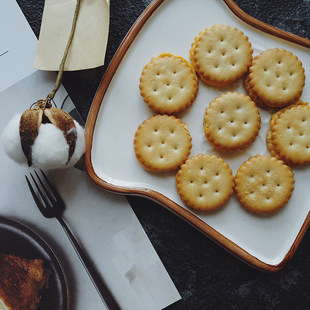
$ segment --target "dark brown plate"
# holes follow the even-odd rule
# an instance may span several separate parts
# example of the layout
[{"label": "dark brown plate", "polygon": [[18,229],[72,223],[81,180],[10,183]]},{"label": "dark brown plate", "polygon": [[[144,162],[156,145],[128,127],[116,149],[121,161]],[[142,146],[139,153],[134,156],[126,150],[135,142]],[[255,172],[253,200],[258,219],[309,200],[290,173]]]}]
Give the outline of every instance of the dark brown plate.
[{"label": "dark brown plate", "polygon": [[51,275],[49,279],[49,288],[43,292],[38,310],[69,310],[69,299],[66,280],[64,273],[60,264],[54,253],[41,237],[38,236],[34,231],[22,224],[14,220],[0,216],[0,253],[9,254],[13,254],[28,259],[34,259],[39,258],[43,260],[45,267],[52,271]]}]

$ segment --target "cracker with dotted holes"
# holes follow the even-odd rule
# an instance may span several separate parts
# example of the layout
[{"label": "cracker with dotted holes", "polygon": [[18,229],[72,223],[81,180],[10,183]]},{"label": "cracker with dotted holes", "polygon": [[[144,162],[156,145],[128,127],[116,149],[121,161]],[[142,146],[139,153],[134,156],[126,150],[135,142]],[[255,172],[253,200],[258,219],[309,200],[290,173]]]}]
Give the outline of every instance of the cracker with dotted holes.
[{"label": "cracker with dotted holes", "polygon": [[298,104],[300,105],[293,105],[287,108],[276,116],[273,120],[273,125],[271,125],[271,138],[274,150],[283,161],[297,165],[301,165],[310,163],[310,107],[307,105]]},{"label": "cracker with dotted holes", "polygon": [[273,107],[283,107],[297,102],[301,97],[305,83],[305,71],[297,57],[290,52],[284,49],[275,48],[273,49],[269,49],[261,53],[254,58],[252,65],[249,69],[250,86],[260,99],[264,103],[268,106]]},{"label": "cracker with dotted holes", "polygon": [[179,166],[185,162],[189,155],[192,147],[191,141],[192,139],[188,131],[186,122],[185,124],[179,119],[173,116],[163,115],[155,115],[144,121],[138,128],[135,134],[134,141],[134,148],[136,157],[142,166],[146,169],[152,171],[161,172],[174,170],[179,168]]},{"label": "cracker with dotted holes", "polygon": [[283,207],[290,199],[295,186],[294,174],[289,166],[285,165],[282,161],[270,156],[265,156],[257,155],[250,158],[240,166],[235,176],[235,189],[236,195],[240,203],[247,209],[253,212],[260,213],[268,213],[273,212]]},{"label": "cracker with dotted holes", "polygon": [[209,211],[219,208],[227,202],[233,192],[234,184],[234,179],[232,171],[224,160],[214,155],[206,154],[199,154],[188,159],[180,168],[176,176],[176,185],[178,193],[180,197],[188,207],[198,210]]},{"label": "cracker with dotted holes", "polygon": [[[290,161],[285,159],[280,157],[280,156],[276,151],[274,147],[272,136],[272,131],[271,129],[274,125],[275,120],[277,119],[279,115],[292,106],[293,105],[289,105],[279,110],[273,114],[272,115],[270,121],[270,128],[267,130],[266,137],[267,146],[270,152],[270,154],[278,159],[283,161],[286,164],[290,166],[291,166],[294,164]],[[298,105],[308,105],[308,103],[304,102],[301,100],[300,100],[295,104]]]},{"label": "cracker with dotted holes", "polygon": [[275,120],[279,117],[279,115],[285,111],[293,106],[300,105],[308,105],[308,103],[301,100],[299,100],[294,104],[290,105],[283,108],[282,108],[271,115],[270,122],[270,127],[271,129],[274,125]]},{"label": "cracker with dotted holes", "polygon": [[205,111],[203,124],[206,137],[211,144],[216,148],[222,151],[234,151],[242,149],[246,147],[255,140],[259,132],[261,120],[259,112],[255,104],[249,96],[235,92],[233,93],[229,92],[221,95],[211,102]]},{"label": "cracker with dotted holes", "polygon": [[162,53],[157,57],[153,57],[149,63],[145,65],[141,73],[139,86],[141,95],[143,99],[156,113],[172,115],[181,112],[191,105],[195,99],[197,95],[199,87],[197,75],[192,65],[187,60],[180,56],[173,55],[168,53]]},{"label": "cracker with dotted holes", "polygon": [[258,106],[265,109],[270,108],[266,104],[262,102],[255,92],[253,90],[251,86],[250,87],[250,82],[249,73],[246,73],[243,80],[245,88],[248,94],[248,95],[256,104]]},{"label": "cracker with dotted holes", "polygon": [[[283,108],[272,114],[270,120],[270,127],[267,131],[266,136],[266,140],[267,146],[269,150],[271,155],[275,157],[279,160],[281,160],[286,164],[290,166],[292,165],[292,162],[288,161],[286,161],[280,157],[278,153],[276,152],[273,144],[272,135],[272,131],[271,129],[274,125],[275,120],[276,120],[280,114],[284,112],[287,108],[291,107],[291,105]],[[302,104],[302,101],[300,100],[299,99],[298,103]]]},{"label": "cracker with dotted holes", "polygon": [[292,166],[293,164],[292,162],[282,159],[278,153],[275,150],[273,143],[272,136],[272,132],[270,128],[267,131],[266,136],[266,140],[267,146],[270,152],[271,156],[272,156],[278,159],[278,160],[282,160],[286,165]]},{"label": "cracker with dotted holes", "polygon": [[241,31],[233,27],[225,25],[214,25],[200,32],[195,38],[193,43],[191,45],[190,58],[195,69],[203,81],[210,85],[219,87],[227,85],[240,79],[248,70],[252,62],[252,55],[253,51],[247,36]]}]

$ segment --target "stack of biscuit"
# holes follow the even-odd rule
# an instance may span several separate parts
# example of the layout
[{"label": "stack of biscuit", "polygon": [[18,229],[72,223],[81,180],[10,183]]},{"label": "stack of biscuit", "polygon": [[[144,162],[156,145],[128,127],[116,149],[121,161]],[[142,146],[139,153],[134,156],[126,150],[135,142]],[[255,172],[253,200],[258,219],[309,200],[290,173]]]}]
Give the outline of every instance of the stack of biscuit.
[{"label": "stack of biscuit", "polygon": [[206,154],[199,154],[188,159],[181,167],[177,173],[176,178],[176,185],[179,196],[186,205],[194,209],[204,211],[209,211],[217,209],[226,203],[229,199],[233,192],[234,186],[234,179],[232,171],[227,163],[222,159],[214,155]]},{"label": "stack of biscuit", "polygon": [[261,120],[259,112],[254,102],[250,98],[249,96],[235,92],[234,93],[228,92],[216,98],[209,105],[206,109],[203,122],[204,130],[206,137],[213,146],[219,150],[224,151],[234,151],[243,149],[248,146],[255,140],[259,132]]},{"label": "stack of biscuit", "polygon": [[138,128],[135,134],[134,141],[134,147],[136,158],[145,169],[157,172],[165,172],[177,169],[189,156],[192,146],[191,141],[192,139],[188,131],[186,124],[174,116],[164,115],[155,115],[142,122],[142,123]]},{"label": "stack of biscuit", "polygon": [[199,87],[197,75],[192,65],[187,60],[182,57],[168,53],[162,53],[157,57],[153,57],[150,62],[145,65],[141,74],[139,87],[140,89],[140,93],[144,100],[156,113],[169,115],[176,114],[184,110],[192,104],[197,95]]},{"label": "stack of biscuit", "polygon": [[310,106],[305,102],[299,100],[296,105],[291,105],[278,111],[272,115],[269,129],[266,137],[268,149],[270,150],[271,155],[291,166],[294,165],[301,165],[310,163]]},{"label": "stack of biscuit", "polygon": [[305,71],[301,63],[295,55],[285,49],[273,48],[262,52],[254,58],[248,74],[245,76],[244,81],[245,87],[249,95],[258,106],[265,107],[281,108],[296,103],[301,97],[305,83]]},{"label": "stack of biscuit", "polygon": [[270,156],[265,156],[257,155],[250,158],[239,167],[234,179],[236,195],[240,203],[247,209],[253,212],[260,213],[268,213],[273,212],[283,207],[287,203],[291,196],[294,189],[294,174],[289,166],[285,165],[282,161]]},{"label": "stack of biscuit", "polygon": [[227,85],[236,81],[242,77],[248,70],[252,62],[252,55],[253,51],[247,36],[245,36],[243,32],[233,27],[226,25],[213,25],[200,32],[195,38],[191,46],[190,54],[190,58],[195,69],[198,73],[200,77],[204,82],[213,86],[220,87]]}]

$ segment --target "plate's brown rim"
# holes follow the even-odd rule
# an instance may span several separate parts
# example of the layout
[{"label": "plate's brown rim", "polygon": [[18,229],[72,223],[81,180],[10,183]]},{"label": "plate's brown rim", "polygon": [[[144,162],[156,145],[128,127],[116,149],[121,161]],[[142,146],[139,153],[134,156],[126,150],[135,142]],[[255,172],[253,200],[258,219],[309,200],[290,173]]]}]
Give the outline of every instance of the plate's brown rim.
[{"label": "plate's brown rim", "polygon": [[[204,233],[217,243],[245,262],[259,269],[270,272],[275,272],[283,269],[293,256],[310,224],[310,211],[306,218],[295,240],[287,254],[279,264],[273,265],[265,263],[258,259],[224,236],[190,212],[160,193],[146,188],[134,187],[126,187],[114,185],[107,182],[98,177],[94,170],[91,159],[92,142],[95,125],[102,101],[111,81],[127,51],[140,31],[148,20],[156,10],[166,0],[153,0],[132,26],[128,33],[121,44],[109,66],[94,98],[85,127],[86,150],[84,156],[84,161],[85,169],[91,180],[96,184],[104,189],[115,193],[127,195],[139,195],[157,201]],[[310,40],[298,36],[287,32],[264,23],[250,16],[243,11],[231,0],[222,0],[237,17],[252,26],[260,30],[275,36],[300,45],[306,47],[310,48]]]}]

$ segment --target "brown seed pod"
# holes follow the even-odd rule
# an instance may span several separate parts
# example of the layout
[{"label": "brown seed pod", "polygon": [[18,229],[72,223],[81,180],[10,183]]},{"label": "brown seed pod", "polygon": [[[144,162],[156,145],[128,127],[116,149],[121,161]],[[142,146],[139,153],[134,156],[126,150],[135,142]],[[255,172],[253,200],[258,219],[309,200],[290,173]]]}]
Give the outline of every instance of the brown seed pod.
[{"label": "brown seed pod", "polygon": [[47,100],[39,100],[35,103],[33,108],[27,109],[22,115],[20,119],[20,123],[19,130],[22,149],[27,159],[28,166],[30,167],[32,164],[32,148],[33,144],[39,133],[39,128],[42,123],[51,123],[62,131],[65,138],[69,146],[68,159],[67,164],[70,160],[70,159],[74,152],[77,138],[76,129],[73,119],[68,113],[63,110],[56,107],[52,107],[50,100],[46,99]]}]

